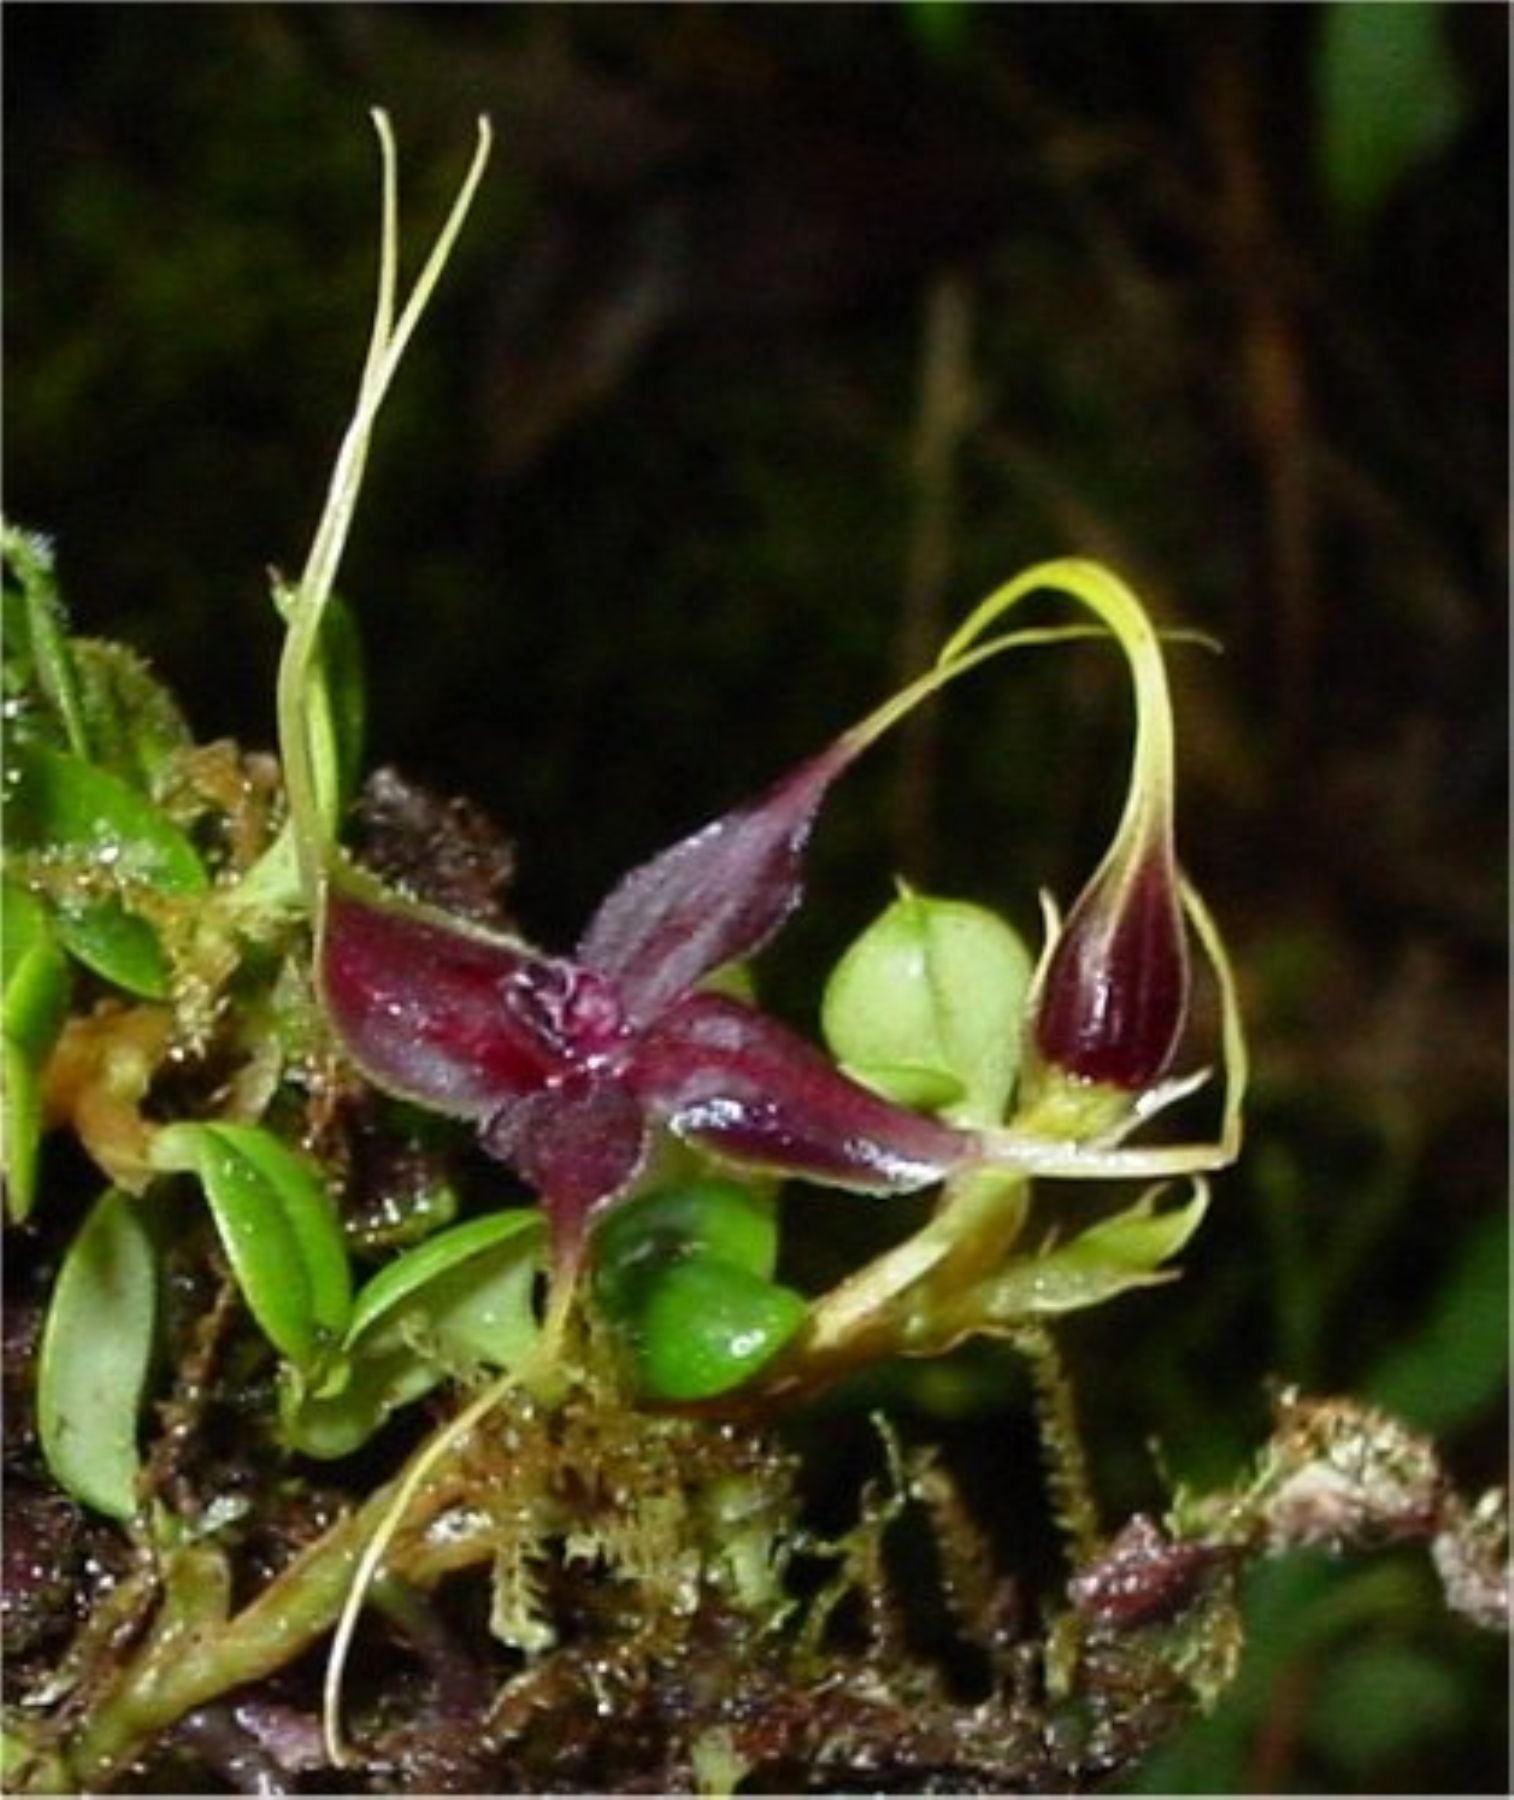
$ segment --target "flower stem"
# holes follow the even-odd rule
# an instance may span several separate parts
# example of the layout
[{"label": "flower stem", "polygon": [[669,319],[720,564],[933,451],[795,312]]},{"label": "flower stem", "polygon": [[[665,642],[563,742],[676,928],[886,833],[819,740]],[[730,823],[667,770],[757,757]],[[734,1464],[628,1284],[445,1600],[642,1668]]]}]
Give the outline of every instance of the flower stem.
[{"label": "flower stem", "polygon": [[1023,1226],[1029,1195],[1029,1180],[1015,1172],[971,1170],[947,1183],[941,1206],[929,1222],[908,1239],[878,1257],[817,1300],[798,1336],[758,1382],[734,1397],[738,1405],[788,1405],[886,1357],[940,1355],[975,1327],[962,1327],[950,1302],[1003,1262]]}]

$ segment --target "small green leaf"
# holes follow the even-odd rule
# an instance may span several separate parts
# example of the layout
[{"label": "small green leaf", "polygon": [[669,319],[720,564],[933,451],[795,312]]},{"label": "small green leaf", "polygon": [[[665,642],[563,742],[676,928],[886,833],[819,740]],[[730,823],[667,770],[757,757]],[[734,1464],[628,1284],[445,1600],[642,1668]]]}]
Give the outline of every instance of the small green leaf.
[{"label": "small green leaf", "polygon": [[0,938],[3,966],[3,1158],[7,1209],[14,1220],[27,1218],[35,1201],[37,1160],[42,1130],[42,1073],[65,1018],[69,991],[69,968],[44,907],[27,893],[5,883]]},{"label": "small green leaf", "polygon": [[622,1330],[631,1349],[641,1391],[650,1398],[681,1400],[706,1398],[738,1385],[773,1355],[798,1326],[807,1309],[803,1296],[770,1280],[777,1260],[777,1232],[772,1203],[765,1195],[732,1181],[708,1178],[650,1191],[611,1210],[594,1231],[595,1297],[607,1317]]},{"label": "small green leaf", "polygon": [[421,1397],[453,1370],[482,1363],[499,1368],[517,1367],[536,1347],[540,1333],[533,1299],[546,1241],[541,1213],[523,1208],[471,1220],[440,1234],[387,1265],[363,1289],[354,1308],[341,1365],[316,1393],[286,1382],[281,1397],[282,1424],[288,1441],[305,1453],[328,1459],[350,1454],[371,1436],[395,1410]]},{"label": "small green leaf", "polygon": [[82,711],[86,721],[93,764],[118,776],[145,794],[172,755],[192,744],[191,732],[177,702],[141,657],[121,644],[91,639],[76,639],[71,642]]},{"label": "small green leaf", "polygon": [[5,563],[13,574],[23,601],[27,652],[31,666],[31,677],[56,716],[69,749],[78,757],[87,757],[90,749],[66,621],[57,588],[52,546],[45,537],[6,525],[0,535]]},{"label": "small green leaf", "polygon": [[524,1230],[439,1276],[422,1292],[422,1327],[449,1365],[478,1362],[498,1369],[518,1367],[537,1346],[540,1334],[535,1302],[538,1278],[544,1262],[545,1232],[541,1215],[531,1215],[525,1222],[541,1229]]},{"label": "small green leaf", "polygon": [[1002,1118],[1019,1066],[1025,997],[1032,973],[1031,958],[1017,934],[993,912],[965,902],[926,897],[905,889],[840,959],[827,984],[822,1004],[822,1028],[832,1053],[851,1076],[900,1105],[940,1107],[955,1123],[994,1124]]},{"label": "small green leaf", "polygon": [[61,1485],[87,1506],[114,1517],[129,1518],[135,1511],[138,1472],[137,1423],[151,1354],[156,1308],[156,1280],[152,1245],[138,1204],[120,1190],[110,1189],[99,1199],[65,1256],[48,1308],[39,1354],[37,1410],[39,1438],[48,1466]]},{"label": "small green leaf", "polygon": [[152,1161],[161,1170],[193,1173],[200,1179],[238,1284],[257,1323],[276,1348],[306,1377],[317,1377],[329,1361],[348,1326],[351,1314],[350,1274],[340,1222],[332,1199],[310,1162],[262,1127],[221,1123],[181,1123],[164,1128],[152,1139]]},{"label": "small green leaf", "polygon": [[354,1306],[346,1338],[348,1348],[423,1294],[424,1290],[464,1264],[528,1234],[533,1242],[517,1246],[517,1252],[539,1253],[543,1220],[538,1210],[525,1208],[499,1212],[467,1221],[431,1237],[385,1266],[361,1290]]},{"label": "small green leaf", "polygon": [[60,895],[55,906],[59,935],[69,951],[90,968],[128,991],[150,998],[167,997],[168,968],[155,932],[145,919],[128,909],[132,889],[171,895],[198,894],[209,885],[205,871],[189,840],[148,801],[118,778],[65,753],[29,744],[15,758],[3,814],[9,848],[32,853],[68,870],[73,891]]},{"label": "small green leaf", "polygon": [[709,1398],[736,1387],[772,1359],[798,1328],[808,1312],[804,1297],[791,1289],[765,1280],[728,1261],[693,1254],[662,1268],[647,1281],[643,1298],[633,1320],[631,1333],[640,1389],[649,1398],[683,1402]]},{"label": "small green leaf", "polygon": [[67,1003],[67,966],[46,909],[33,895],[7,881],[0,890],[0,978],[3,982],[3,1023],[6,1034],[31,1055],[45,1056],[60,1030]]},{"label": "small green leaf", "polygon": [[776,1264],[778,1247],[777,1228],[772,1199],[750,1187],[730,1180],[702,1178],[648,1191],[608,1210],[594,1232],[595,1279],[600,1298],[613,1313],[626,1290],[634,1287],[643,1268],[689,1254],[710,1256],[737,1266],[760,1278],[770,1278]]},{"label": "small green leaf", "polygon": [[395,1411],[423,1397],[445,1378],[446,1370],[440,1361],[401,1341],[372,1347],[334,1367],[330,1377],[316,1393],[289,1370],[279,1384],[280,1430],[290,1447],[306,1455],[327,1461],[349,1456],[369,1440]]},{"label": "small green leaf", "polygon": [[1176,1273],[1160,1267],[1189,1241],[1201,1222],[1208,1205],[1208,1191],[1200,1184],[1188,1205],[1159,1213],[1154,1210],[1155,1191],[1145,1194],[1136,1205],[1093,1226],[1066,1243],[1014,1262],[980,1287],[970,1308],[984,1329],[1093,1306],[1126,1291],[1167,1281]]}]

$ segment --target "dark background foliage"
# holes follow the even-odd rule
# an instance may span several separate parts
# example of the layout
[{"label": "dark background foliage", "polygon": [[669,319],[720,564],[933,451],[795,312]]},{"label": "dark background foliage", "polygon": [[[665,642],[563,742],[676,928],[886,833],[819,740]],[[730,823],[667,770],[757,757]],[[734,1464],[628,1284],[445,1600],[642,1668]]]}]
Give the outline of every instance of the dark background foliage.
[{"label": "dark background foliage", "polygon": [[[1184,855],[1233,939],[1259,1064],[1250,1144],[1175,1288],[1125,1300],[1067,1333],[1112,1517],[1156,1496],[1149,1436],[1179,1476],[1222,1477],[1263,1433],[1269,1379],[1378,1398],[1437,1435],[1462,1481],[1498,1480],[1506,1457],[1505,990],[1507,11],[1497,6],[12,6],[6,7],[9,511],[55,537],[80,628],[145,649],[185,697],[200,733],[268,743],[277,640],[264,569],[300,563],[366,339],[376,202],[369,104],[393,110],[415,246],[450,192],[482,109],[500,144],[479,208],[387,415],[346,575],[372,659],[371,757],[489,806],[519,841],[519,912],[532,933],[565,945],[616,872],[763,782],[867,707],[966,604],[1038,557],[1096,554],[1143,588],[1165,620],[1214,633],[1225,655],[1178,649]],[[998,904],[1032,927],[1037,886],[1073,893],[1118,807],[1127,723],[1114,659],[1092,648],[992,673],[847,781],[816,842],[810,908],[768,961],[774,1003],[809,1023],[823,968],[886,897],[891,873]],[[1233,1701],[1148,1775],[1167,1791],[1505,1791],[1502,1667],[1496,1647],[1444,1617],[1419,1559],[1348,1570],[1303,1559],[1258,1582],[1253,1653]],[[992,1357],[903,1379],[895,1403],[958,1450],[987,1507],[1028,1490],[1022,1397]]]}]

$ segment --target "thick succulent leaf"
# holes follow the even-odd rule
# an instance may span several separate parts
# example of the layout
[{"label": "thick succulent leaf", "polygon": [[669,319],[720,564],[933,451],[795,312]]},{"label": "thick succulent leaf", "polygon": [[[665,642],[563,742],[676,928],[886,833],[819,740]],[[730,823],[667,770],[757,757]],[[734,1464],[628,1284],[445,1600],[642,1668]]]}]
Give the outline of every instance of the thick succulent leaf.
[{"label": "thick succulent leaf", "polygon": [[236,1280],[257,1323],[276,1348],[304,1374],[316,1375],[330,1359],[347,1328],[351,1311],[350,1275],[342,1231],[332,1199],[311,1163],[267,1130],[247,1125],[184,1122],[164,1128],[153,1139],[152,1160],[162,1170],[192,1172],[199,1177]]},{"label": "thick succulent leaf", "polygon": [[398,1336],[386,1333],[381,1340],[342,1360],[329,1371],[316,1392],[287,1365],[278,1386],[279,1428],[284,1441],[296,1451],[323,1460],[334,1460],[357,1452],[385,1423],[393,1413],[425,1396],[444,1380],[447,1372],[440,1360],[420,1352]]},{"label": "thick succulent leaf", "polygon": [[387,1264],[364,1285],[355,1302],[346,1338],[348,1349],[424,1297],[428,1289],[459,1268],[506,1245],[514,1245],[513,1254],[537,1255],[542,1217],[532,1209],[508,1209],[469,1220],[439,1232]]},{"label": "thick succulent leaf", "polygon": [[209,878],[187,838],[142,795],[115,777],[71,755],[34,744],[24,747],[14,759],[5,798],[4,820],[8,849],[41,853],[77,865],[79,896],[62,901],[57,908],[59,936],[77,959],[120,987],[148,998],[167,997],[168,968],[156,935],[145,919],[129,911],[111,890],[129,895],[134,888],[170,895],[196,894],[206,888]]},{"label": "thick succulent leaf", "polygon": [[139,1412],[150,1361],[156,1314],[156,1276],[152,1244],[138,1204],[121,1190],[109,1189],[97,1202],[67,1252],[50,1300],[39,1352],[37,1411],[39,1440],[48,1466],[61,1485],[87,1506],[113,1517],[128,1518],[137,1510],[135,1487],[140,1465],[137,1438]]},{"label": "thick succulent leaf", "polygon": [[1208,1206],[1208,1188],[1197,1182],[1194,1195],[1186,1205],[1163,1212],[1155,1211],[1156,1190],[1144,1195],[1136,1205],[1093,1226],[1067,1242],[1035,1256],[1018,1259],[984,1286],[974,1307],[985,1329],[1093,1306],[1127,1291],[1172,1280],[1176,1272],[1162,1267],[1195,1234]]},{"label": "thick succulent leaf", "polygon": [[45,1057],[61,1028],[67,1004],[68,969],[46,908],[28,893],[6,881],[0,903],[0,985],[3,989],[3,1023],[5,1035],[34,1057]]},{"label": "thick succulent leaf", "polygon": [[958,1123],[997,1124],[1002,1117],[1018,1068],[1025,997],[1033,967],[1018,935],[995,914],[976,905],[904,891],[852,945],[831,973],[822,1004],[822,1028],[831,1051],[854,1078],[895,1102],[945,1108]]},{"label": "thick succulent leaf", "polygon": [[762,798],[726,814],[628,874],[601,905],[579,945],[579,960],[614,979],[631,1019],[643,1025],[716,968],[753,954],[778,928],[801,899],[801,857],[823,795],[856,752],[840,743],[795,769]]},{"label": "thick succulent leaf", "polygon": [[722,995],[694,993],[665,1013],[639,1046],[631,1077],[646,1106],[679,1135],[732,1160],[865,1192],[906,1192],[935,1181],[971,1158],[976,1143],[971,1135],[893,1105],[841,1074],[821,1053],[783,1026]]},{"label": "thick succulent leaf", "polygon": [[622,1288],[636,1280],[638,1270],[653,1262],[690,1254],[718,1258],[765,1279],[772,1276],[778,1255],[777,1224],[772,1196],[732,1180],[706,1177],[644,1191],[608,1212],[595,1228],[593,1243],[596,1289],[612,1306]]},{"label": "thick succulent leaf", "polygon": [[719,1258],[694,1254],[661,1267],[640,1285],[636,1304],[627,1321],[639,1388],[647,1398],[675,1401],[707,1399],[738,1386],[773,1358],[804,1321],[808,1304],[799,1293]]},{"label": "thick succulent leaf", "polygon": [[517,1367],[535,1349],[540,1335],[533,1294],[542,1258],[542,1217],[533,1210],[509,1210],[474,1219],[440,1233],[381,1269],[358,1295],[340,1369],[314,1395],[300,1382],[286,1382],[281,1392],[281,1423],[287,1439],[304,1453],[328,1459],[354,1452],[397,1410],[426,1394],[451,1372],[481,1363],[493,1368]]},{"label": "thick succulent leaf", "polygon": [[774,1354],[798,1326],[807,1309],[803,1297],[771,1280],[777,1257],[777,1229],[771,1198],[730,1180],[705,1178],[648,1191],[609,1211],[594,1232],[594,1295],[603,1315],[622,1334],[632,1357],[638,1387],[647,1397],[674,1400],[704,1399],[738,1385]]},{"label": "thick succulent leaf", "polygon": [[342,876],[332,878],[318,951],[320,986],[329,1017],[353,1061],[376,1086],[444,1113],[484,1121],[511,1099],[534,1092],[570,1065],[560,1023],[575,1003],[572,967],[428,908],[408,904]]},{"label": "thick succulent leaf", "polygon": [[7,1209],[13,1220],[27,1217],[35,1199],[37,1158],[42,1129],[42,1072],[65,1017],[69,988],[69,968],[45,908],[30,895],[6,883],[0,948],[3,952],[3,1162]]}]

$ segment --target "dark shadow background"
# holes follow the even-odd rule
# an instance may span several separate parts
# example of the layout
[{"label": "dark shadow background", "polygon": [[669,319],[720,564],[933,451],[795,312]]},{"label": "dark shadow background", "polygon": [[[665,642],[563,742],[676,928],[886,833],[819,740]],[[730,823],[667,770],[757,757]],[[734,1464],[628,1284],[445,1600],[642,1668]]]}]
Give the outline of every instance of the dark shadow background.
[{"label": "dark shadow background", "polygon": [[[371,758],[486,804],[519,840],[521,919],[543,940],[566,944],[619,870],[756,787],[867,708],[976,597],[1039,557],[1095,554],[1140,586],[1165,620],[1214,633],[1225,655],[1178,649],[1184,856],[1227,928],[1246,989],[1258,1074],[1250,1141],[1176,1287],[1124,1300],[1067,1331],[1111,1517],[1156,1496],[1149,1437],[1180,1476],[1222,1478],[1265,1431],[1269,1378],[1378,1398],[1437,1435],[1460,1481],[1500,1480],[1506,1459],[1507,12],[1498,6],[942,6],[7,6],[7,510],[55,536],[78,626],[146,650],[185,697],[200,733],[270,743],[277,635],[264,570],[301,563],[366,342],[377,208],[370,103],[395,115],[412,252],[427,240],[488,110],[499,147],[473,221],[387,412],[345,575],[372,658]],[[810,908],[767,960],[774,1004],[809,1023],[823,969],[887,896],[891,874],[998,904],[1033,930],[1037,886],[1075,893],[1119,807],[1128,724],[1115,661],[1093,648],[1001,667],[849,778],[816,839]],[[1261,1584],[1253,1672],[1220,1716],[1149,1775],[1166,1791],[1506,1791],[1499,1650],[1442,1613],[1420,1560],[1362,1570],[1295,1566]],[[1023,1415],[994,1361],[900,1384],[896,1404],[959,1450],[986,1500],[1027,1480]]]}]

